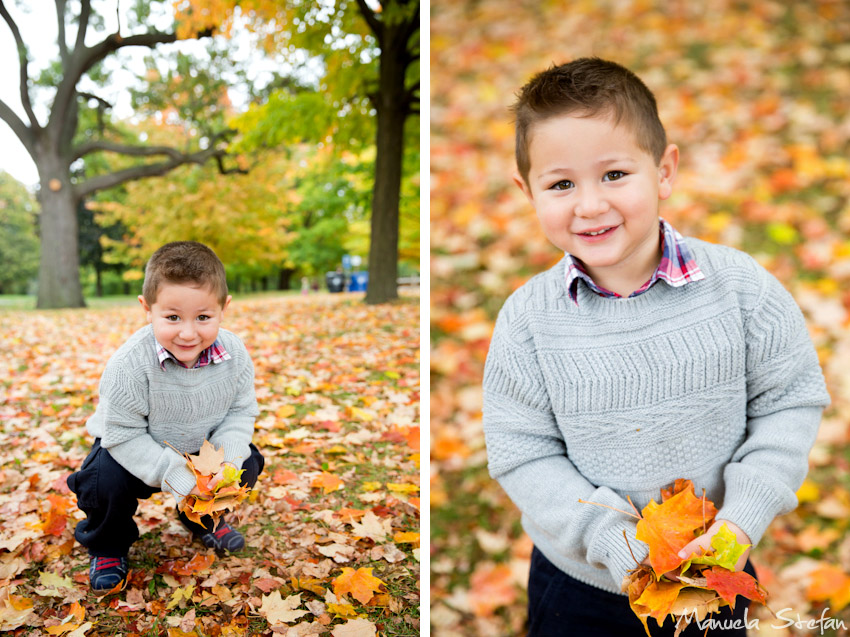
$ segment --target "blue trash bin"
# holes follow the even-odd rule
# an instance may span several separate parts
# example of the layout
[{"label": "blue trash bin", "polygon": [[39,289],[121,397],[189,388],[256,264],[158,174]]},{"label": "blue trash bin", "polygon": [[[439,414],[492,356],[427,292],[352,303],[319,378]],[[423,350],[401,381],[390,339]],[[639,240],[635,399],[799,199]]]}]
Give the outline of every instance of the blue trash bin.
[{"label": "blue trash bin", "polygon": [[352,273],[351,276],[348,289],[351,292],[366,292],[368,285],[368,271],[358,271]]}]

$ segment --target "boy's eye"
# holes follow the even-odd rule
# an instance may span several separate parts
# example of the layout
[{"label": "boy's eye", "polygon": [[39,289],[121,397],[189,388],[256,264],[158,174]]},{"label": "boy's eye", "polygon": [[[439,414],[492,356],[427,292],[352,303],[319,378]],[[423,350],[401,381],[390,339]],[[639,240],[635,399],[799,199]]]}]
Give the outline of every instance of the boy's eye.
[{"label": "boy's eye", "polygon": [[198,320],[202,321],[206,321],[212,318],[206,315],[199,315]]},{"label": "boy's eye", "polygon": [[550,188],[554,190],[567,190],[575,186],[571,181],[567,180],[562,180],[555,183]]},{"label": "boy's eye", "polygon": [[171,321],[175,321],[179,320],[179,316],[175,315],[171,315],[166,317],[166,320]]},{"label": "boy's eye", "polygon": [[626,176],[627,173],[617,170],[607,172],[603,180],[604,181],[616,181]]}]

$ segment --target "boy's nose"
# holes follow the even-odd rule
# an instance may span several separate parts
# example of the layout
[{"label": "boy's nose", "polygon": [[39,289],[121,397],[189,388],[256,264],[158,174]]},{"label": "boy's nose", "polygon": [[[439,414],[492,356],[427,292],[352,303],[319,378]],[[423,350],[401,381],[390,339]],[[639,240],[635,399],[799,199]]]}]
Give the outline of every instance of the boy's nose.
[{"label": "boy's nose", "polygon": [[597,189],[590,187],[583,189],[577,202],[575,210],[576,215],[584,217],[591,217],[608,211],[610,207],[607,201]]},{"label": "boy's nose", "polygon": [[188,324],[182,324],[179,333],[179,335],[182,340],[191,340],[194,336],[195,332],[194,327]]}]

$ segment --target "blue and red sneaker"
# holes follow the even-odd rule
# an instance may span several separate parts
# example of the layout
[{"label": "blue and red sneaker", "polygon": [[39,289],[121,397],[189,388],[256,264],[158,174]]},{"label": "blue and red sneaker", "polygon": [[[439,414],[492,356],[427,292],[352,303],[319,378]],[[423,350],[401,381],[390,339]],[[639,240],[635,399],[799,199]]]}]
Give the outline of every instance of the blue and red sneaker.
[{"label": "blue and red sneaker", "polygon": [[129,572],[129,565],[127,557],[91,557],[90,562],[90,587],[93,592],[97,594],[101,594],[109,592],[117,587],[121,590],[126,583],[127,576]]},{"label": "blue and red sneaker", "polygon": [[215,531],[205,533],[198,536],[206,547],[215,549],[217,551],[223,551],[236,552],[244,548],[245,544],[244,538],[241,533],[225,522],[222,522]]}]

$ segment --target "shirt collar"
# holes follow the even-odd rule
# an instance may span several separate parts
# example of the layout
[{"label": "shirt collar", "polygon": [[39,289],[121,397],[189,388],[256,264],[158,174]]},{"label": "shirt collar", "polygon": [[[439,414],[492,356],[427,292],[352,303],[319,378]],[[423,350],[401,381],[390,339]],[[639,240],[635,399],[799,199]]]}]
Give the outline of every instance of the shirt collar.
[{"label": "shirt collar", "polygon": [[[658,280],[662,280],[672,287],[679,287],[691,282],[702,280],[705,276],[696,263],[690,250],[681,235],[665,219],[659,218],[662,247],[662,255],[658,266],[653,274],[645,284],[630,294],[629,297],[637,296],[645,292]],[[599,286],[593,280],[581,262],[567,252],[565,268],[565,281],[569,297],[578,305],[578,281],[583,280],[595,293],[608,298],[620,298],[620,295]]]},{"label": "shirt collar", "polygon": [[[200,368],[210,364],[218,364],[224,361],[232,359],[218,338],[212,345],[202,351],[193,369]],[[187,368],[187,366],[180,361],[169,351],[155,339],[155,343],[159,363],[162,370],[166,370],[165,362],[170,359],[182,367]]]}]

